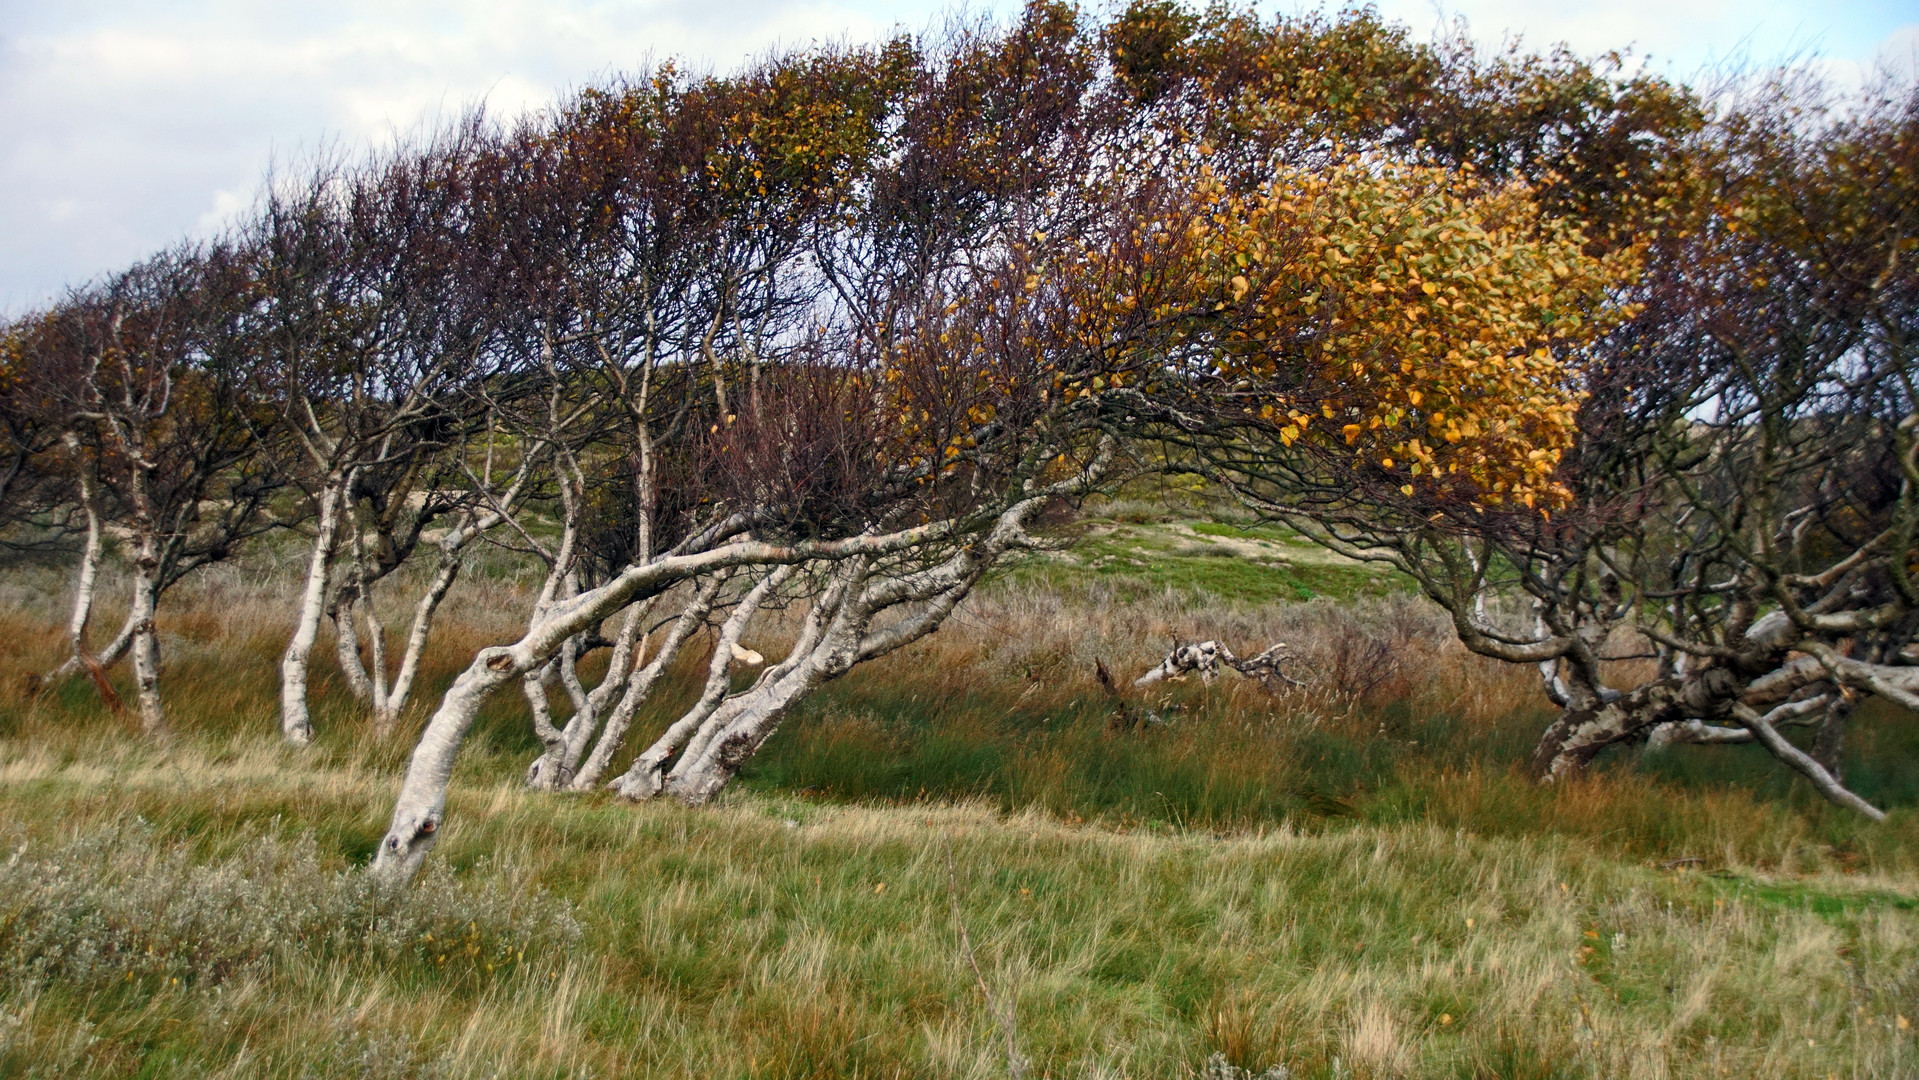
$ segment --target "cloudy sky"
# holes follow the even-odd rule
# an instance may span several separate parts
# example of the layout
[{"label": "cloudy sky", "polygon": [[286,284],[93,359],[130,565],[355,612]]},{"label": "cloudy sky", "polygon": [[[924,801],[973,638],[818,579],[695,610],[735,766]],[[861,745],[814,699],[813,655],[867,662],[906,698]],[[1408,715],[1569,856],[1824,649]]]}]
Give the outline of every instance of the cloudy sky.
[{"label": "cloudy sky", "polygon": [[[369,147],[482,99],[497,113],[541,106],[561,90],[649,59],[680,56],[723,69],[774,44],[877,37],[896,25],[918,31],[951,5],[941,0],[334,0],[0,0],[0,314],[16,314],[76,283],[134,260],[177,238],[208,233],[247,205],[271,162],[296,158],[320,144]],[[1445,0],[1379,0],[1381,10],[1423,34],[1462,15],[1477,38],[1494,43],[1516,34],[1537,45],[1564,40],[1585,53],[1632,47],[1658,67],[1684,76],[1733,56],[1766,63],[1799,56],[1852,80],[1882,59],[1910,71],[1919,55],[1919,0]],[[1011,12],[1010,0],[971,0],[971,12]]]}]

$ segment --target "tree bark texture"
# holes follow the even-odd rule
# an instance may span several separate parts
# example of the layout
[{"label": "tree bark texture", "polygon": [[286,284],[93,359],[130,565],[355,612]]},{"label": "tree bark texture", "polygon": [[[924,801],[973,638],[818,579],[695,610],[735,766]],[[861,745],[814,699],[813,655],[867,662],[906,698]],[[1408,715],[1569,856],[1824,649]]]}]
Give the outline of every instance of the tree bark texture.
[{"label": "tree bark texture", "polygon": [[130,648],[135,679],[137,704],[143,733],[152,734],[164,731],[165,723],[159,689],[161,659],[155,622],[158,591],[158,584],[144,560],[135,573],[130,619],[135,623]]},{"label": "tree bark texture", "polygon": [[344,478],[331,478],[319,494],[316,536],[313,544],[296,627],[282,659],[281,725],[283,737],[292,745],[303,746],[311,742],[313,731],[308,705],[308,682],[310,654],[317,639],[320,621],[324,614],[328,582],[334,555],[345,488]]},{"label": "tree bark texture", "polygon": [[595,746],[570,782],[570,790],[588,791],[598,782],[622,747],[625,736],[639,708],[649,697],[654,686],[680,653],[684,644],[704,623],[724,582],[724,577],[714,576],[704,581],[675,620],[652,660],[635,668],[626,681],[622,696],[608,716]]},{"label": "tree bark texture", "polygon": [[432,849],[444,817],[446,789],[459,750],[483,702],[502,685],[544,665],[567,638],[595,626],[630,603],[659,595],[682,581],[739,566],[801,562],[816,558],[835,559],[903,550],[945,535],[949,525],[935,523],[879,536],[864,535],[843,540],[781,545],[750,541],[729,543],[703,551],[666,555],[627,569],[607,583],[551,606],[516,644],[483,648],[447,692],[423,732],[408,765],[388,831],[373,861],[373,873],[394,884],[411,879]]}]

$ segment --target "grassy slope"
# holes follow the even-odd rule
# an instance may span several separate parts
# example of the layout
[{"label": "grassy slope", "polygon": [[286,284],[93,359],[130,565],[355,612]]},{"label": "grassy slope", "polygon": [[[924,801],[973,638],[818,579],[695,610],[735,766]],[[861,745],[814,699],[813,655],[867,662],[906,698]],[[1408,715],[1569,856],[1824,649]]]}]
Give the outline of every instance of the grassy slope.
[{"label": "grassy slope", "polygon": [[[711,811],[536,797],[498,779],[459,786],[442,852],[470,891],[506,875],[571,901],[583,933],[486,975],[432,950],[371,964],[349,952],[284,951],[268,968],[216,981],[185,965],[181,984],[148,977],[8,988],[0,1070],[12,1075],[363,1075],[381,1057],[388,1075],[640,1076],[995,1075],[1004,1071],[1000,1029],[961,957],[950,903],[956,895],[989,989],[1016,1006],[1018,1047],[1041,1075],[1181,1075],[1216,1049],[1248,1067],[1287,1062],[1302,1076],[1894,1076],[1919,1063],[1897,1017],[1911,1012],[1919,925],[1900,881],[1665,872],[1550,838],[1494,839],[1417,824],[1169,835],[1086,826],[968,806],[861,807],[752,795]],[[106,835],[137,815],[154,829],[129,843],[184,843],[193,859],[219,862],[268,822],[317,832],[323,857],[356,856],[377,837],[391,780],[381,769],[322,767],[263,742],[225,755],[102,748],[75,762],[10,746],[1,801],[11,843],[40,858],[67,837]],[[487,925],[472,941],[487,956],[512,928]]]},{"label": "grassy slope", "polygon": [[1033,557],[1016,564],[1007,575],[1017,582],[1055,588],[1090,585],[1107,587],[1121,597],[1140,598],[1170,591],[1240,603],[1261,603],[1387,596],[1407,590],[1407,582],[1376,568],[1341,558],[1279,527],[1238,520],[1213,520],[1202,505],[1185,511],[1170,509],[1164,498],[1150,502],[1099,500],[1076,523],[1075,542],[1064,551]]},{"label": "grassy slope", "polygon": [[[10,576],[0,635],[0,838],[20,854],[0,893],[0,1075],[1002,1076],[1004,1035],[957,946],[954,894],[995,1000],[1016,1002],[1017,1042],[1037,1076],[1187,1076],[1214,1050],[1252,1069],[1285,1062],[1300,1076],[1898,1076],[1919,1069],[1902,1016],[1919,1018],[1919,864],[1909,735],[1887,717],[1865,717],[1852,771],[1871,796],[1897,808],[1891,824],[1873,828],[1815,802],[1761,755],[1692,748],[1647,765],[1623,757],[1591,780],[1549,792],[1510,772],[1540,723],[1525,675],[1463,657],[1401,600],[1224,607],[1175,585],[1071,577],[1044,589],[1008,584],[975,604],[945,633],[833,686],[785,728],[725,806],[704,812],[525,794],[514,781],[534,746],[513,700],[493,704],[463,761],[441,858],[455,873],[411,909],[389,910],[328,875],[364,860],[382,830],[405,744],[374,745],[320,664],[320,745],[295,754],[272,740],[273,659],[284,637],[277,570],[220,570],[165,619],[174,738],[162,746],[132,740],[80,684],[33,702],[14,676],[50,663],[56,577]],[[1126,674],[1149,665],[1169,634],[1296,642],[1316,680],[1314,691],[1274,700],[1239,682],[1177,687],[1145,701],[1172,723],[1118,732],[1089,672],[1095,656]],[[305,834],[316,864],[286,875],[288,898],[352,925],[436,927],[382,953],[299,929],[246,965],[219,959],[259,947],[243,851]],[[441,686],[470,647],[508,632],[525,583],[502,571],[463,594],[428,676]],[[149,941],[160,951],[48,967],[46,925],[78,927],[51,940]],[[578,938],[536,930],[564,902],[571,902]],[[102,866],[64,893],[36,872]],[[1381,676],[1369,640],[1405,660]],[[501,916],[500,893],[520,897],[532,915]]]}]

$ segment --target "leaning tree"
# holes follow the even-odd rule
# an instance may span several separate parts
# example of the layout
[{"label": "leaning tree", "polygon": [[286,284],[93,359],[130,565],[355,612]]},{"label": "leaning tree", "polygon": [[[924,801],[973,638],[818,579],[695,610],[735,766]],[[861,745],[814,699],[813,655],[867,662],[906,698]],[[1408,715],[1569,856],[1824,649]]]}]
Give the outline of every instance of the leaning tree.
[{"label": "leaning tree", "polygon": [[[1638,201],[1636,229],[1616,229],[1609,245],[1553,224],[1551,213],[1384,235],[1393,259],[1363,238],[1340,254],[1380,263],[1374,276],[1405,308],[1404,339],[1380,353],[1383,370],[1361,353],[1339,357],[1354,379],[1454,365],[1437,383],[1393,394],[1383,414],[1333,410],[1320,417],[1256,415],[1225,391],[1192,412],[1167,415],[1207,470],[1252,505],[1345,555],[1397,567],[1449,613],[1461,642],[1479,654],[1540,667],[1547,695],[1562,711],[1540,739],[1532,768],[1546,780],[1577,771],[1608,745],[1639,739],[1761,743],[1829,798],[1877,818],[1884,815],[1843,786],[1839,756],[1847,717],[1863,697],[1919,708],[1914,649],[1915,480],[1914,341],[1919,295],[1910,255],[1919,243],[1919,95],[1897,84],[1823,110],[1807,86],[1762,85],[1687,143],[1675,183]],[[1526,430],[1515,415],[1481,412],[1474,379],[1518,364],[1533,400],[1552,402],[1550,427]],[[1533,237],[1548,244],[1515,264],[1406,268],[1467,237]],[[1437,356],[1409,343],[1463,317],[1488,323]],[[1784,736],[1785,725],[1815,726],[1810,753]],[[1438,308],[1413,317],[1421,298],[1402,287],[1415,281]],[[1487,436],[1518,440],[1484,454]]]},{"label": "leaning tree", "polygon": [[[1362,112],[1263,149],[1191,126],[1248,99],[1203,83],[1186,98],[1142,89],[1139,70],[1109,62],[1126,45],[1091,35],[1068,8],[1037,3],[1005,33],[961,33],[904,69],[886,53],[823,93],[789,95],[792,82],[760,77],[749,109],[717,111],[713,131],[741,117],[833,122],[802,137],[716,138],[693,176],[724,211],[686,231],[675,184],[625,185],[614,168],[593,227],[539,233],[602,265],[559,285],[538,284],[522,336],[547,378],[546,404],[525,413],[533,425],[574,424],[592,399],[634,414],[632,386],[668,388],[672,417],[610,426],[570,454],[558,501],[584,506],[584,455],[621,440],[659,483],[613,519],[617,559],[588,579],[574,570],[587,528],[563,528],[548,583],[519,642],[482,650],[443,698],[414,754],[374,869],[393,881],[412,875],[436,842],[457,750],[486,696],[512,680],[526,685],[546,752],[531,774],[539,785],[577,788],[601,781],[667,658],[704,622],[725,612],[699,694],[613,784],[627,796],[710,800],[813,688],[935,630],[1001,556],[1035,542],[1028,529],[1047,505],[1101,485],[1132,434],[1169,432],[1195,450],[1233,452],[1262,436],[1414,497],[1424,487],[1477,506],[1548,508],[1564,499],[1554,466],[1571,443],[1579,398],[1558,355],[1611,325],[1606,300],[1638,263],[1633,245],[1596,243],[1541,206],[1541,186],[1392,151],[1401,123]],[[647,161],[659,107],[694,108],[658,78],[622,98],[588,98],[594,113],[622,119]],[[779,188],[834,133],[855,150],[839,193],[784,202]],[[732,692],[737,667],[763,665],[750,627],[772,606],[803,612],[782,657]],[[651,634],[599,631],[615,615],[634,628],[671,592],[681,599],[650,662]],[[577,679],[579,649],[599,642],[615,649],[607,679],[590,691]],[[565,683],[576,710],[564,727],[542,713],[545,672]],[[1336,48],[1344,24],[1277,36]],[[1220,46],[1236,48],[1244,20],[1217,24]],[[1342,148],[1347,131],[1367,132],[1372,150]],[[851,91],[878,121],[832,102]],[[646,287],[695,280],[660,302]],[[667,256],[659,271],[643,269],[637,253]],[[618,533],[647,521],[648,544]],[[1171,68],[1211,61],[1188,49]],[[556,168],[562,187],[590,174]]]},{"label": "leaning tree", "polygon": [[272,498],[286,482],[264,445],[271,408],[250,333],[258,277],[248,248],[218,244],[175,249],[68,297],[43,318],[26,354],[28,376],[41,400],[61,418],[90,536],[76,574],[76,597],[70,631],[75,655],[99,677],[101,662],[88,648],[86,630],[105,532],[122,543],[131,567],[130,609],[124,634],[132,660],[142,727],[151,733],[164,727],[159,685],[161,659],[155,617],[163,594],[196,569],[232,556],[245,541],[283,523],[272,513]]},{"label": "leaning tree", "polygon": [[[488,288],[486,252],[493,242],[474,180],[491,132],[476,114],[422,147],[405,146],[354,170],[323,159],[305,175],[271,187],[247,233],[258,258],[257,348],[262,369],[270,375],[289,467],[312,503],[314,528],[294,628],[281,662],[283,735],[301,745],[313,736],[307,701],[308,661],[325,613],[332,612],[347,682],[385,724],[390,721],[382,631],[373,615],[372,586],[407,561],[430,522],[464,507],[452,452],[467,437],[473,396],[462,391],[489,374],[491,327],[501,313]],[[358,657],[356,622],[364,622],[374,653],[371,673]]]}]

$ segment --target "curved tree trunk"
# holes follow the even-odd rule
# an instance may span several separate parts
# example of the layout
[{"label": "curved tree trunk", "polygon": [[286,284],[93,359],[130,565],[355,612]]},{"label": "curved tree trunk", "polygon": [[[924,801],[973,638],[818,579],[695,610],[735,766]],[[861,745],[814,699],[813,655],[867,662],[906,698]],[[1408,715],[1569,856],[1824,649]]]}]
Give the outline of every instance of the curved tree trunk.
[{"label": "curved tree trunk", "polygon": [[[106,646],[95,654],[101,677],[129,653],[137,620],[130,611],[115,636]],[[69,656],[60,666],[42,679],[42,687],[47,688],[83,670],[91,671],[79,656]]]},{"label": "curved tree trunk", "polygon": [[445,556],[434,578],[416,606],[405,648],[396,674],[388,691],[384,707],[375,711],[376,736],[386,738],[397,726],[399,717],[408,700],[418,672],[418,667],[438,609],[461,571],[464,560],[457,551],[450,556]]},{"label": "curved tree trunk", "polygon": [[[725,699],[731,665],[741,634],[767,596],[795,573],[798,567],[781,567],[761,581],[737,606],[724,625],[709,664],[708,677],[699,700],[648,747],[611,786],[624,798],[647,799],[662,790],[664,765],[679,750],[687,738],[700,729]],[[807,626],[789,656],[803,658],[817,636],[811,631],[821,615],[817,607],[809,616]],[[785,663],[761,676],[761,681],[791,667]],[[581,787],[597,780],[597,773]],[[678,640],[685,640],[683,630]]]},{"label": "curved tree trunk", "polygon": [[576,712],[564,730],[560,757],[551,771],[551,791],[567,786],[577,774],[581,761],[613,694],[625,686],[633,668],[635,648],[640,626],[652,609],[654,601],[650,600],[629,606],[614,642],[605,674],[591,692],[585,692],[579,684],[576,656],[565,676],[570,679],[569,692],[575,695]]},{"label": "curved tree trunk", "polygon": [[[608,716],[597,742],[568,785],[572,791],[590,790],[598,782],[622,747],[627,733],[640,705],[648,699],[655,684],[677,657],[685,643],[704,623],[726,578],[716,575],[701,584],[673,624],[652,660],[634,670],[628,678],[622,696]],[[624,777],[613,784],[617,789],[624,781]]]},{"label": "curved tree trunk", "polygon": [[356,700],[370,704],[373,699],[372,679],[362,657],[357,615],[357,589],[354,582],[342,582],[327,614],[334,627],[336,658],[347,687]]},{"label": "curved tree trunk", "polygon": [[[1834,695],[1817,694],[1817,670],[1809,665],[1787,666],[1772,677],[1745,684],[1724,667],[1709,667],[1690,675],[1655,680],[1609,700],[1584,708],[1568,708],[1540,739],[1531,763],[1533,774],[1546,783],[1578,774],[1604,747],[1641,737],[1662,737],[1661,743],[1680,741],[1742,742],[1731,729],[1705,726],[1704,721],[1735,722],[1777,758],[1806,777],[1830,801],[1883,821],[1885,814],[1843,786],[1837,774],[1781,736],[1774,725],[1827,710]],[[1813,697],[1793,697],[1801,689]]]},{"label": "curved tree trunk", "polygon": [[[106,662],[91,651],[87,638],[103,547],[103,524],[97,486],[90,467],[83,466],[80,472],[82,504],[87,516],[87,532],[76,576],[75,594],[67,631],[71,654],[67,662],[45,682],[49,685],[73,667],[85,668],[103,701],[117,714],[125,708],[106,677]],[[77,440],[68,435],[69,445],[77,456]]]},{"label": "curved tree trunk", "polygon": [[282,659],[281,721],[283,737],[292,744],[302,746],[309,744],[313,734],[308,705],[308,679],[310,654],[318,636],[334,552],[346,478],[330,478],[319,496],[317,533],[312,550],[296,628]]},{"label": "curved tree trunk", "polygon": [[[459,750],[483,702],[500,686],[544,665],[567,639],[605,620],[630,603],[659,595],[682,581],[739,566],[841,558],[902,550],[946,535],[951,525],[934,523],[880,536],[866,535],[837,541],[805,542],[788,546],[749,541],[729,543],[689,553],[666,555],[627,569],[613,579],[543,613],[515,645],[483,648],[450,688],[427,725],[409,763],[388,830],[373,860],[372,873],[389,884],[408,881],[417,871],[435,843],[444,815],[446,788]],[[714,543],[733,534],[714,532]]]}]

